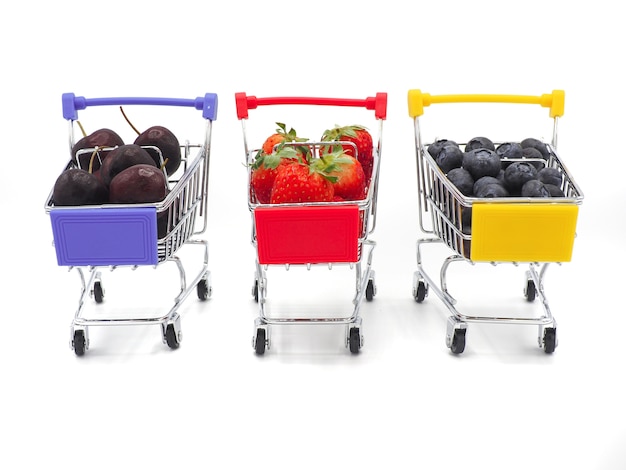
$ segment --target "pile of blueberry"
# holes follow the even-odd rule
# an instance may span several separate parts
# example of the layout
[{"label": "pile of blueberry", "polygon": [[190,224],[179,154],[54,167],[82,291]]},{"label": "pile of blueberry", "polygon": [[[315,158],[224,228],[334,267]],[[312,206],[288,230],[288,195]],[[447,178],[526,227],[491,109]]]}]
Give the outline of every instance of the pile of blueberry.
[{"label": "pile of blueberry", "polygon": [[462,194],[468,197],[488,198],[501,197],[565,197],[562,188],[563,176],[558,169],[547,166],[550,156],[550,151],[545,143],[535,138],[527,138],[519,142],[507,142],[496,145],[487,137],[475,137],[468,141],[463,149],[453,140],[439,139],[428,146],[428,151],[439,167]]}]

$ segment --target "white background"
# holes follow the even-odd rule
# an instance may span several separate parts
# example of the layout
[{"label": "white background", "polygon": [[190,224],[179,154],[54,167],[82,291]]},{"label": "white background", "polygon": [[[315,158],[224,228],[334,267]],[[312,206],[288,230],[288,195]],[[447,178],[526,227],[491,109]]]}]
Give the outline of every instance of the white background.
[{"label": "white background", "polygon": [[[387,2],[109,2],[97,4],[65,0],[2,5],[0,34],[3,94],[0,110],[4,178],[0,190],[3,277],[1,288],[4,319],[0,349],[0,467],[14,469],[58,466],[100,468],[341,468],[618,469],[626,466],[622,314],[624,242],[623,67],[624,26],[613,2],[527,2],[517,5],[491,1]],[[466,352],[454,357],[444,344],[447,310],[434,294],[419,306],[410,295],[418,230],[413,126],[407,110],[406,92],[414,87],[431,94],[466,93],[543,94],[559,88],[566,90],[565,114],[559,125],[559,152],[584,192],[572,262],[548,269],[545,289],[559,327],[559,346],[552,356],[537,347],[536,328],[505,325],[469,325]],[[87,97],[150,96],[193,98],[212,91],[220,97],[211,155],[209,247],[214,296],[203,304],[192,295],[180,310],[184,340],[176,352],[162,345],[158,326],[90,329],[91,349],[80,359],[68,347],[70,324],[81,288],[77,274],[57,266],[44,201],[67,157],[67,125],[60,112],[63,91]],[[250,294],[254,268],[241,127],[235,113],[234,94],[241,91],[258,96],[303,95],[360,98],[387,91],[389,100],[384,132],[374,266],[379,294],[362,308],[364,348],[355,356],[343,347],[343,327],[274,328],[272,350],[257,358],[250,344],[257,307]],[[476,266],[452,279],[466,308],[506,314],[522,306],[523,266]],[[168,307],[179,287],[174,267],[105,273],[105,310],[118,306],[150,312]],[[427,109],[422,124],[439,136],[456,140],[503,131],[502,139],[550,136],[548,111],[538,107],[527,122],[504,116],[505,106],[488,110],[492,125],[471,117],[455,123],[434,109]],[[299,271],[268,273],[270,300],[286,299],[289,308],[350,307],[351,290],[329,288],[327,272],[314,269],[298,282],[314,300],[299,299],[288,286]],[[261,139],[280,119],[311,139],[338,121],[359,122],[369,114],[319,116],[287,110],[272,117],[251,113],[248,125]],[[104,124],[130,136],[118,114],[105,123],[85,112],[79,118],[89,130]],[[192,112],[192,122],[173,126],[180,138],[196,139],[194,123],[202,120]],[[156,115],[135,115],[135,125],[151,126]]]}]

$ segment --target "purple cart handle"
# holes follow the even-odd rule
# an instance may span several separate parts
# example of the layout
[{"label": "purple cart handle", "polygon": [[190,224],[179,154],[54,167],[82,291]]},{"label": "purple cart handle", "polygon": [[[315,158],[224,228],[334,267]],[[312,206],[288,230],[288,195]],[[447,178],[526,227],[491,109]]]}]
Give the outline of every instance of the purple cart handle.
[{"label": "purple cart handle", "polygon": [[149,105],[166,106],[193,107],[198,110],[201,110],[204,118],[212,121],[216,120],[217,114],[217,94],[213,93],[207,93],[202,97],[198,97],[194,99],[165,98],[143,97],[122,97],[100,98],[88,98],[76,96],[72,93],[64,93],[62,97],[63,117],[67,120],[78,120],[78,110],[82,110],[90,106],[129,105]]}]

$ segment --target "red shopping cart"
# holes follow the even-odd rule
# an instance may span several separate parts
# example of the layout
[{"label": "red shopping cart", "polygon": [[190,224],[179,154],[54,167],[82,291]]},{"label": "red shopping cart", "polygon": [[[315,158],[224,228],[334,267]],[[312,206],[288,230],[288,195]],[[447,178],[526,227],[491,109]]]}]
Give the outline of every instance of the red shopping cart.
[{"label": "red shopping cart", "polygon": [[[252,220],[252,243],[256,251],[256,268],[252,293],[259,306],[259,316],[255,319],[252,344],[256,353],[262,355],[270,346],[270,327],[277,325],[302,325],[341,324],[346,325],[346,347],[353,353],[358,353],[363,344],[362,324],[360,310],[363,299],[372,300],[376,294],[375,273],[372,267],[372,258],[375,242],[368,238],[375,229],[377,191],[382,137],[382,123],[386,119],[387,93],[381,93],[362,99],[306,97],[268,97],[262,98],[237,92],[235,96],[238,117],[242,125],[244,147],[250,183],[252,167],[260,148],[251,148],[246,125],[250,111],[262,106],[303,106],[310,110],[312,106],[333,108],[342,107],[364,108],[374,113],[373,120],[377,128],[373,141],[373,164],[370,183],[365,198],[358,200],[325,202],[273,203],[261,203],[249,183],[248,204]],[[282,266],[288,269],[292,266],[303,266],[310,270],[313,265],[331,268],[336,265],[347,266],[356,270],[356,291],[352,301],[353,307],[349,315],[321,317],[292,316],[288,317],[271,315],[266,307],[267,273],[269,267]],[[292,144],[306,147],[315,156],[322,146],[349,145],[347,141],[307,141]],[[334,243],[318,243],[331,238]]]},{"label": "red shopping cart", "polygon": [[[80,125],[77,111],[100,106],[133,106],[163,109],[174,107],[199,109],[206,123],[203,141],[196,143],[182,140],[180,165],[169,174],[160,148],[155,146],[142,146],[159,156],[166,186],[166,197],[157,203],[130,204],[110,203],[70,206],[57,204],[54,198],[54,189],[50,191],[44,208],[49,215],[58,265],[68,267],[78,272],[81,284],[81,294],[71,326],[70,344],[76,355],[82,356],[89,347],[89,327],[96,326],[157,324],[161,326],[163,342],[172,349],[178,348],[182,337],[178,309],[191,292],[196,291],[200,300],[207,300],[213,291],[208,266],[208,240],[199,237],[207,229],[207,200],[212,124],[217,115],[217,95],[212,93],[192,99],[137,97],[87,98],[67,93],[62,95],[63,117],[69,122],[70,158],[63,171],[80,168],[85,156],[105,161],[103,155],[116,147],[90,147],[81,149],[72,155],[71,149],[76,145],[75,128]],[[123,308],[113,314],[104,316],[99,311],[87,313],[85,301],[91,295],[97,304],[104,302],[103,269],[114,271],[120,268],[158,267],[167,261],[177,266],[180,277],[180,290],[175,297],[173,305],[165,314],[147,317],[128,312]],[[200,271],[191,281],[187,281],[186,268],[177,253],[184,244],[202,247],[203,255]]]}]

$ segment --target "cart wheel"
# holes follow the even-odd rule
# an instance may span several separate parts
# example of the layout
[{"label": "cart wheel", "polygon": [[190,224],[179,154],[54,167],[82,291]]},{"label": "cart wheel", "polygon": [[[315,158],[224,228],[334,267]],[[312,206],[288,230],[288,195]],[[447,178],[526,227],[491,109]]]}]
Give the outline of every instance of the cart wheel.
[{"label": "cart wheel", "polygon": [[175,329],[174,324],[168,324],[166,328],[165,337],[167,345],[172,349],[177,349],[180,345],[178,336]]},{"label": "cart wheel", "polygon": [[104,294],[101,282],[100,281],[96,281],[93,286],[93,295],[96,303],[101,303],[103,302]]},{"label": "cart wheel", "polygon": [[527,285],[525,291],[525,295],[528,302],[532,302],[535,300],[536,294],[536,287],[534,282],[532,279],[528,279],[530,280],[527,280]]},{"label": "cart wheel", "polygon": [[358,353],[361,347],[361,340],[360,329],[357,327],[352,327],[349,331],[349,344],[350,352],[354,354]]},{"label": "cart wheel", "polygon": [[414,296],[416,302],[420,303],[425,299],[427,290],[426,285],[423,281],[419,281]]},{"label": "cart wheel", "polygon": [[454,331],[450,347],[452,353],[456,354],[460,354],[464,352],[466,341],[466,329],[457,328]]},{"label": "cart wheel", "polygon": [[266,328],[257,328],[256,335],[254,343],[255,353],[258,355],[262,355],[265,353],[266,343]]},{"label": "cart wheel", "polygon": [[366,288],[365,295],[367,301],[372,301],[375,295],[375,289],[374,280],[370,279],[367,284]]},{"label": "cart wheel", "polygon": [[202,279],[197,285],[197,294],[199,299],[204,301],[208,299],[211,295],[211,289],[208,284],[208,282],[206,279]]},{"label": "cart wheel", "polygon": [[556,328],[551,327],[545,329],[543,341],[544,345],[544,349],[545,353],[550,354],[554,352],[556,347]]},{"label": "cart wheel", "polygon": [[73,345],[74,351],[77,356],[83,356],[86,350],[86,341],[85,334],[84,330],[75,330],[73,337]]}]

